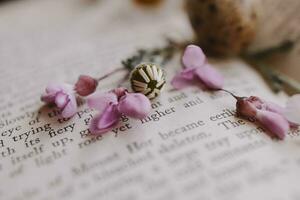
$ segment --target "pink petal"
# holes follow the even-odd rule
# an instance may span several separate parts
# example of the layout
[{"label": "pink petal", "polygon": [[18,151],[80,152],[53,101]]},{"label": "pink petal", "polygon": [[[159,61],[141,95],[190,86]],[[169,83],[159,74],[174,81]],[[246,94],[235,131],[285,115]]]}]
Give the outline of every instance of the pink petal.
[{"label": "pink petal", "polygon": [[42,101],[46,103],[54,103],[55,99],[55,94],[42,94],[41,98],[41,102]]},{"label": "pink petal", "polygon": [[69,93],[73,91],[73,86],[69,84],[63,83],[52,83],[48,84],[45,91],[47,92],[41,96],[41,100],[47,103],[55,103],[55,96],[56,98],[57,93],[61,92],[65,93]]},{"label": "pink petal", "polygon": [[41,100],[47,103],[55,103],[55,98],[57,93],[61,91],[62,91],[61,84],[55,83],[52,83],[48,84],[45,90],[45,93],[41,96]]},{"label": "pink petal", "polygon": [[67,118],[71,117],[76,114],[77,110],[77,105],[76,98],[74,94],[69,94],[68,97],[68,101],[64,108],[62,110],[61,116],[65,118]]},{"label": "pink petal", "polygon": [[300,125],[300,94],[297,94],[288,99],[286,106],[286,108],[284,110],[284,115],[287,119],[289,121],[295,124]]},{"label": "pink petal", "polygon": [[120,88],[116,88],[111,91],[112,92],[116,94],[118,98],[118,99],[125,95],[127,91],[128,93],[128,90],[127,89],[123,87],[118,87]]},{"label": "pink petal", "polygon": [[258,109],[262,109],[264,104],[266,103],[263,101],[263,100],[256,96],[251,96],[247,98],[247,102],[248,101],[252,104]]},{"label": "pink petal", "polygon": [[103,111],[108,105],[113,104],[117,104],[118,102],[118,100],[116,94],[111,92],[104,93],[100,92],[97,92],[93,94],[87,97],[87,103],[90,108],[93,108],[101,112],[103,112]]},{"label": "pink petal", "polygon": [[282,115],[284,111],[284,108],[283,107],[272,102],[266,102],[265,104],[265,108],[267,111],[274,112],[278,114]]},{"label": "pink petal", "polygon": [[94,92],[95,91],[98,84],[97,80],[89,76],[85,75],[80,75],[78,80],[75,85],[75,89],[78,94],[82,96],[86,96]]},{"label": "pink petal", "polygon": [[253,104],[256,108],[260,110],[264,110],[276,113],[282,115],[283,113],[284,108],[281,106],[272,102],[266,102],[258,97],[254,96],[249,96],[251,97],[247,98],[249,102]]},{"label": "pink petal", "polygon": [[206,64],[206,65],[200,68],[197,68],[195,72],[199,79],[204,83],[207,88],[212,89],[222,89],[224,84],[224,79],[222,75],[215,69],[208,64]]},{"label": "pink petal", "polygon": [[46,88],[46,93],[53,94],[54,94],[62,90],[62,84],[60,83],[49,83]]},{"label": "pink petal", "polygon": [[190,86],[196,85],[197,83],[197,82],[194,77],[195,72],[196,68],[187,68],[185,69],[184,69],[179,73],[174,76],[171,82],[171,85],[176,89],[181,89]]},{"label": "pink petal", "polygon": [[188,45],[185,50],[182,58],[182,62],[184,66],[184,67],[189,68],[201,67],[206,61],[206,57],[203,52],[201,48],[195,45]]},{"label": "pink petal", "polygon": [[287,134],[288,134],[289,128],[289,124],[287,120],[279,114],[273,112],[267,111],[258,110],[257,113],[256,117],[260,123],[268,129],[268,130],[277,135],[280,139],[284,139]]},{"label": "pink petal", "polygon": [[68,95],[66,95],[66,94],[62,92],[58,92],[55,97],[55,103],[58,108],[62,108],[65,107],[69,100],[68,99]]},{"label": "pink petal", "polygon": [[112,104],[111,104],[107,106],[102,113],[93,118],[89,127],[92,134],[99,134],[104,133],[109,131],[116,125],[117,125],[121,116],[121,115],[117,109],[116,105]]},{"label": "pink petal", "polygon": [[144,95],[140,93],[127,93],[125,96],[121,97],[121,98],[118,105],[118,109],[119,111],[127,116],[134,118],[141,119],[145,118],[149,113],[151,109],[151,103],[149,99]]}]

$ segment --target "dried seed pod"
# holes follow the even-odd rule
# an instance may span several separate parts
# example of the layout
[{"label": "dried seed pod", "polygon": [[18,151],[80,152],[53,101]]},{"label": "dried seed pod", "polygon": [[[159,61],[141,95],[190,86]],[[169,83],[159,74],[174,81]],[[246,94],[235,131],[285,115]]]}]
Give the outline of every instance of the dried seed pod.
[{"label": "dried seed pod", "polygon": [[162,69],[156,65],[152,63],[142,63],[135,67],[136,68],[132,71],[130,80],[133,91],[142,93],[148,97],[150,99],[157,97],[160,93],[166,81],[165,82],[165,77],[164,73]]},{"label": "dried seed pod", "polygon": [[260,5],[258,0],[186,0],[186,6],[188,14],[198,42],[200,46],[210,53],[220,55],[237,54],[246,49],[254,38],[256,32],[258,11],[259,5]]}]

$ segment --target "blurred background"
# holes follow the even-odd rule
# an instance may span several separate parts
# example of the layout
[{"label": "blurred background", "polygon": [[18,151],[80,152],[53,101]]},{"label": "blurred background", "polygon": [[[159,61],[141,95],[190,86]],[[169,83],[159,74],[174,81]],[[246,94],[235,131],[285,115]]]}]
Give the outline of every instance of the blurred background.
[{"label": "blurred background", "polygon": [[[91,44],[101,43],[101,48],[109,46],[113,48],[127,48],[130,53],[134,48],[122,36],[128,34],[137,38],[141,35],[150,35],[157,38],[157,44],[162,43],[167,38],[171,38],[179,42],[191,42],[199,44],[208,54],[214,57],[223,57],[252,55],[256,53],[274,48],[288,40],[292,47],[285,51],[272,51],[262,58],[263,62],[268,65],[268,70],[282,73],[294,81],[300,81],[300,71],[299,64],[300,47],[299,43],[300,33],[300,0],[243,0],[239,1],[235,0],[25,0],[5,0],[0,2],[0,57],[1,61],[0,70],[8,66],[25,67],[32,64],[50,62],[51,58],[68,54],[72,54],[72,50],[92,51]],[[264,76],[272,82],[277,78],[263,71]],[[116,45],[111,45],[112,37]],[[141,40],[140,45],[145,45]],[[297,82],[295,87],[299,86]]]}]

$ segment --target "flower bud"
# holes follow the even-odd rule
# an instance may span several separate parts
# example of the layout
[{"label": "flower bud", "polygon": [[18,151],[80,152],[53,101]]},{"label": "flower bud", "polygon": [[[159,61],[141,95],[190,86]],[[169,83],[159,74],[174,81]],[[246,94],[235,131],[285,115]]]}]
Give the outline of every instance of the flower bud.
[{"label": "flower bud", "polygon": [[78,80],[75,85],[75,91],[81,96],[86,96],[94,92],[95,91],[98,84],[97,80],[89,76],[85,75],[80,75],[80,76]]}]

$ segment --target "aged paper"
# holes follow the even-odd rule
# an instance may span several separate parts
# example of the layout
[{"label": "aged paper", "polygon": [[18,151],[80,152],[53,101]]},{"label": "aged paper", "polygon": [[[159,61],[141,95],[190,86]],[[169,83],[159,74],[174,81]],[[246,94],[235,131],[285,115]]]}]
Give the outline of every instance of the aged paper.
[{"label": "aged paper", "polygon": [[[284,142],[267,135],[267,131],[260,126],[235,117],[234,111],[235,103],[233,98],[222,92],[205,92],[192,88],[181,91],[170,91],[169,83],[163,94],[152,102],[153,109],[148,117],[142,120],[134,120],[123,117],[117,127],[103,136],[92,137],[88,136],[88,125],[91,118],[96,112],[82,104],[74,118],[62,120],[58,117],[55,109],[46,107],[38,98],[49,81],[65,81],[74,84],[79,74],[102,75],[120,65],[120,60],[130,55],[139,47],[159,46],[164,44],[163,36],[167,35],[179,38],[185,38],[191,35],[186,18],[180,13],[181,5],[170,1],[165,4],[166,9],[163,13],[159,10],[151,11],[138,9],[126,1],[54,1],[22,1],[4,6],[0,8],[1,39],[0,52],[1,59],[0,90],[0,199],[8,200],[97,199],[127,200],[142,199],[175,199],[208,200],[221,199],[226,200],[245,199],[300,200],[299,183],[300,175],[299,130],[292,131]],[[257,73],[243,62],[237,59],[217,61],[210,60],[226,76],[226,88],[240,95],[256,95],[283,104],[286,99],[274,96]],[[115,87],[123,74],[121,73],[99,84],[99,90],[105,91]],[[172,62],[165,66],[169,80],[180,67],[179,54]]]}]

